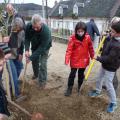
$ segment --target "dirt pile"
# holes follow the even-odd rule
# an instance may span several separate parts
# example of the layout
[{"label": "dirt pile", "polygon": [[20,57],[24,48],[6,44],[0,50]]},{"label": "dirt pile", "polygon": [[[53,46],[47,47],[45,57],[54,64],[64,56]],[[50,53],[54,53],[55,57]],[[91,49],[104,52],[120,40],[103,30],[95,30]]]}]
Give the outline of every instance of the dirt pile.
[{"label": "dirt pile", "polygon": [[[81,95],[79,97],[77,94],[77,81],[76,79],[75,83],[72,96],[68,97],[64,97],[64,92],[66,88],[67,80],[70,69],[64,65],[64,57],[66,49],[66,45],[64,44],[57,43],[53,43],[53,46],[50,52],[52,54],[49,59],[48,62],[48,80],[47,89],[45,90],[40,90],[37,85],[37,82],[32,82],[36,84],[29,84],[31,80],[32,74],[31,70],[31,65],[28,66],[28,69],[26,78],[28,81],[27,85],[25,87],[25,91],[28,97],[26,101],[21,102],[23,103],[19,103],[22,107],[26,108],[30,113],[39,112],[40,112],[45,116],[45,120],[120,120],[120,114],[119,116],[120,107],[114,114],[110,114],[106,113],[106,109],[108,102],[108,100],[105,92],[103,92],[103,96],[102,96],[98,98],[91,98],[87,96],[88,92],[94,85],[97,74],[98,71],[99,73],[99,69],[98,69],[100,65],[97,62],[97,64],[93,69],[88,81],[84,85],[81,91]],[[12,106],[9,107],[12,112],[11,120],[29,120],[28,116],[27,116],[23,113],[17,109]]]}]

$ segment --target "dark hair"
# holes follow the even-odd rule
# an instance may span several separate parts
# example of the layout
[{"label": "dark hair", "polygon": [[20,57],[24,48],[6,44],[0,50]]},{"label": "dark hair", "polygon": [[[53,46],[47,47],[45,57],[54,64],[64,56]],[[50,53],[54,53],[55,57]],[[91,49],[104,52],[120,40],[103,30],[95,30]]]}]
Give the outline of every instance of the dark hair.
[{"label": "dark hair", "polygon": [[82,29],[86,32],[87,28],[87,27],[85,23],[80,21],[80,22],[77,23],[75,29],[75,33],[77,33],[77,30]]},{"label": "dark hair", "polygon": [[113,29],[118,33],[120,33],[120,21],[118,22],[116,22],[111,25],[112,30]]},{"label": "dark hair", "polygon": [[95,19],[91,18],[90,21],[94,22],[94,20]]},{"label": "dark hair", "polygon": [[0,60],[4,58],[4,53],[2,49],[0,49]]}]

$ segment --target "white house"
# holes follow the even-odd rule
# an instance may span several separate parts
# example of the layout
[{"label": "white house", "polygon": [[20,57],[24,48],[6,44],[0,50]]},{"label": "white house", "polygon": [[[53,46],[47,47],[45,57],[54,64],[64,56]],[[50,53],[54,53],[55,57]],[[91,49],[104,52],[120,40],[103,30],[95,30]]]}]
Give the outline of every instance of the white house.
[{"label": "white house", "polygon": [[120,11],[120,0],[69,0],[65,1],[61,0],[60,2],[55,4],[55,5],[51,11],[49,15],[49,23],[52,30],[55,31],[55,30],[59,31],[59,29],[65,30],[69,30],[70,32],[70,33],[74,31],[74,28],[77,22],[80,21],[87,22],[92,18],[94,19],[101,34],[104,30],[106,30],[109,22],[111,18],[112,17],[116,14],[118,16],[120,16],[119,9]]}]

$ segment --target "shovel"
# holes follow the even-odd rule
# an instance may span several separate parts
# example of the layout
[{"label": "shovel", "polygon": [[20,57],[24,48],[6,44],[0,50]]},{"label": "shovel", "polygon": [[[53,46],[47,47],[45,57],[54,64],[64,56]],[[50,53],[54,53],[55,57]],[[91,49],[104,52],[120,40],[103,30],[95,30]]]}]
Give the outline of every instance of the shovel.
[{"label": "shovel", "polygon": [[[91,63],[89,67],[85,76],[85,79],[84,80],[85,82],[83,82],[82,86],[86,86],[83,84],[85,84],[88,79],[89,76],[96,61],[94,58],[91,62]],[[95,54],[96,56],[100,54],[99,53],[103,45],[106,38],[104,35],[98,47],[98,49],[97,49]],[[83,90],[83,87],[82,88]],[[79,93],[78,94],[79,96]]]},{"label": "shovel", "polygon": [[[94,58],[91,63],[85,76],[85,80],[87,80],[91,72],[96,60]],[[103,45],[106,38],[105,35],[102,39],[98,48],[95,55],[97,56],[98,55],[100,50]]]},{"label": "shovel", "polygon": [[23,108],[19,105],[9,99],[7,99],[10,104],[11,104],[20,110],[31,118],[31,120],[43,120],[44,119],[42,114],[41,113],[37,113],[31,114],[25,109]]},{"label": "shovel", "polygon": [[25,83],[26,81],[25,80],[27,67],[28,64],[26,62],[24,72],[22,79],[23,82],[22,87],[21,93],[24,94]]}]

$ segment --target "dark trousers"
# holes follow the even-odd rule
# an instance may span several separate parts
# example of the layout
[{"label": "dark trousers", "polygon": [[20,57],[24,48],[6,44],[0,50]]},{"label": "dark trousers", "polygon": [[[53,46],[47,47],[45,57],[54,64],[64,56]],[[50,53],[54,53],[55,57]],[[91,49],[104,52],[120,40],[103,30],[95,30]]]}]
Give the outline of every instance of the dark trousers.
[{"label": "dark trousers", "polygon": [[0,87],[0,112],[1,114],[5,114],[9,116],[10,114],[7,107],[8,104],[7,99],[5,95],[5,92],[1,86]]},{"label": "dark trousers", "polygon": [[47,62],[49,51],[50,50],[48,50],[43,53],[45,54],[40,55],[37,59],[33,60],[32,63],[33,71],[35,76],[38,77],[38,81],[41,83],[46,83],[47,77]]},{"label": "dark trousers", "polygon": [[68,87],[72,87],[74,85],[74,81],[76,74],[77,70],[78,72],[78,88],[79,90],[83,82],[84,78],[84,74],[85,68],[78,68],[80,69],[75,68],[71,68],[71,70],[68,80]]},{"label": "dark trousers", "polygon": [[[37,59],[33,60],[32,59],[32,64],[33,72],[35,77],[38,77],[39,69],[39,57]],[[36,52],[34,51],[33,49],[32,53]]]}]

